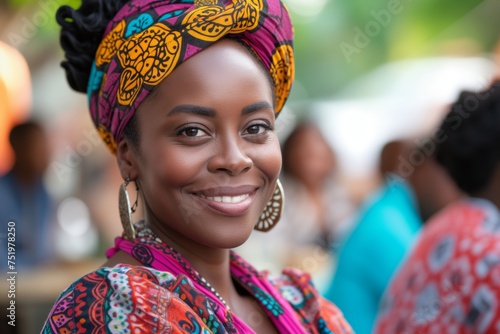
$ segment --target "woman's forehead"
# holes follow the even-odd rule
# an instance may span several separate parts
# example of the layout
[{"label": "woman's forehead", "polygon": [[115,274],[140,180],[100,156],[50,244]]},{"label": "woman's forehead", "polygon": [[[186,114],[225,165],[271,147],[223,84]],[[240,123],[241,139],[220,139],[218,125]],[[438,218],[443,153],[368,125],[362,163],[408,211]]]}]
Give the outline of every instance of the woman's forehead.
[{"label": "woman's forehead", "polygon": [[251,100],[252,96],[261,96],[258,100],[270,100],[272,105],[273,88],[266,75],[252,55],[242,46],[235,42],[225,40],[216,43],[205,51],[192,57],[175,69],[169,77],[165,78],[143,104],[149,105],[160,101],[171,100],[175,103],[198,103],[235,94],[243,101],[247,95]]}]

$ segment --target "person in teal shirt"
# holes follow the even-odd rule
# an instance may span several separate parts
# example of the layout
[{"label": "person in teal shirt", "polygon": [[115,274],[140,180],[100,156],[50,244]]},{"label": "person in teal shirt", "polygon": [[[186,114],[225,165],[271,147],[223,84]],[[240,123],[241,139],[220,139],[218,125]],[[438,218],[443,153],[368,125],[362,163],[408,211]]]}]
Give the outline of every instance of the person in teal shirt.
[{"label": "person in teal shirt", "polygon": [[338,305],[355,331],[360,334],[371,333],[377,312],[379,302],[387,284],[407,250],[411,245],[422,223],[418,214],[413,192],[411,188],[406,181],[402,181],[384,185],[371,200],[361,216],[357,225],[341,249],[338,259],[338,263],[334,279],[325,296]]}]

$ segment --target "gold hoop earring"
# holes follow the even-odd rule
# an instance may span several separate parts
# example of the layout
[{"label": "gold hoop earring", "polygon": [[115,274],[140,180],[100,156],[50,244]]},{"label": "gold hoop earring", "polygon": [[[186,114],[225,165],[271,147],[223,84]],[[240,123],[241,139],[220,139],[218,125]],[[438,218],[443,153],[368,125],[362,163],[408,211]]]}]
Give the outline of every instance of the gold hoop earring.
[{"label": "gold hoop earring", "polygon": [[275,190],[271,198],[268,202],[256,225],[255,224],[254,229],[258,231],[266,232],[272,229],[278,222],[281,217],[283,211],[285,198],[284,197],[284,192],[281,183],[278,178]]},{"label": "gold hoop earring", "polygon": [[[136,236],[132,218],[132,214],[136,211],[138,203],[138,191],[136,200],[131,207],[129,197],[127,187],[130,182],[130,178],[127,178],[124,183],[120,186],[119,195],[119,206],[120,218],[121,222],[124,232],[124,239],[129,240],[134,240]],[[140,190],[139,189],[136,182],[134,181],[136,185],[136,191]]]}]

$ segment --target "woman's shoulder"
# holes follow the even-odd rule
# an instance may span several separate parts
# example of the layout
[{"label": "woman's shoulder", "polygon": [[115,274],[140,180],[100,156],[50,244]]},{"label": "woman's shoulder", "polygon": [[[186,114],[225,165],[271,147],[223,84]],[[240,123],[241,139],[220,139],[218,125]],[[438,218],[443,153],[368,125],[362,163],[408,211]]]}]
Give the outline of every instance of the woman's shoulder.
[{"label": "woman's shoulder", "polygon": [[107,293],[117,290],[121,291],[126,290],[125,286],[130,286],[136,283],[146,284],[147,283],[160,286],[164,286],[169,282],[174,282],[178,278],[169,272],[161,271],[138,265],[122,264],[118,264],[114,266],[108,266],[102,267],[77,279],[61,294],[60,298],[66,294],[85,291],[89,292],[95,287],[102,289],[106,286],[106,291],[101,291],[101,295]]},{"label": "woman's shoulder", "polygon": [[318,291],[314,285],[310,274],[295,268],[288,268],[283,270],[281,274],[277,275],[267,274],[267,278],[270,282],[290,304],[301,319],[303,324],[308,325],[314,328],[313,332],[319,331],[321,333],[352,333],[352,329],[345,319],[341,311],[335,305],[324,298]]},{"label": "woman's shoulder", "polygon": [[147,328],[159,332],[172,326],[176,316],[171,314],[167,319],[164,315],[167,309],[176,309],[181,315],[191,311],[185,302],[179,296],[179,290],[193,290],[185,276],[181,275],[175,276],[170,273],[139,266],[119,264],[113,267],[104,267],[83,276],[75,281],[59,296],[48,317],[42,332],[47,333],[66,331],[71,332],[106,332],[110,329],[114,332],[119,332],[138,326]]},{"label": "woman's shoulder", "polygon": [[279,274],[272,274],[268,272],[264,272],[264,274],[267,278],[276,288],[281,289],[285,287],[293,287],[301,291],[305,291],[311,288],[314,288],[314,284],[312,282],[312,278],[309,273],[296,268],[286,268]]}]

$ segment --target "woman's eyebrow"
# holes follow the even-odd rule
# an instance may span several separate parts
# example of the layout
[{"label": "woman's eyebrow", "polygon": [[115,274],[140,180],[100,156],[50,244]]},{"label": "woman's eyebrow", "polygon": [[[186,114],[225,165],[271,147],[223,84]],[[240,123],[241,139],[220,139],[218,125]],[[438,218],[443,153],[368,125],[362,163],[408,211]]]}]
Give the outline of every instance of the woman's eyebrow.
[{"label": "woman's eyebrow", "polygon": [[273,107],[266,101],[262,101],[250,105],[243,108],[241,113],[242,115],[246,115],[257,111],[265,109],[269,109],[273,110]]},{"label": "woman's eyebrow", "polygon": [[181,113],[186,113],[209,117],[215,117],[216,113],[213,109],[207,107],[195,105],[183,104],[184,105],[179,105],[175,107],[170,111],[169,111],[167,115],[168,117]]},{"label": "woman's eyebrow", "polygon": [[[201,116],[210,117],[216,117],[216,111],[212,108],[196,105],[184,104],[176,106],[171,110],[167,114],[168,117],[181,113],[186,113],[193,114]],[[262,102],[257,102],[247,106],[242,109],[241,115],[246,115],[260,110],[267,109],[274,109],[269,103],[265,101],[260,101]]]}]

